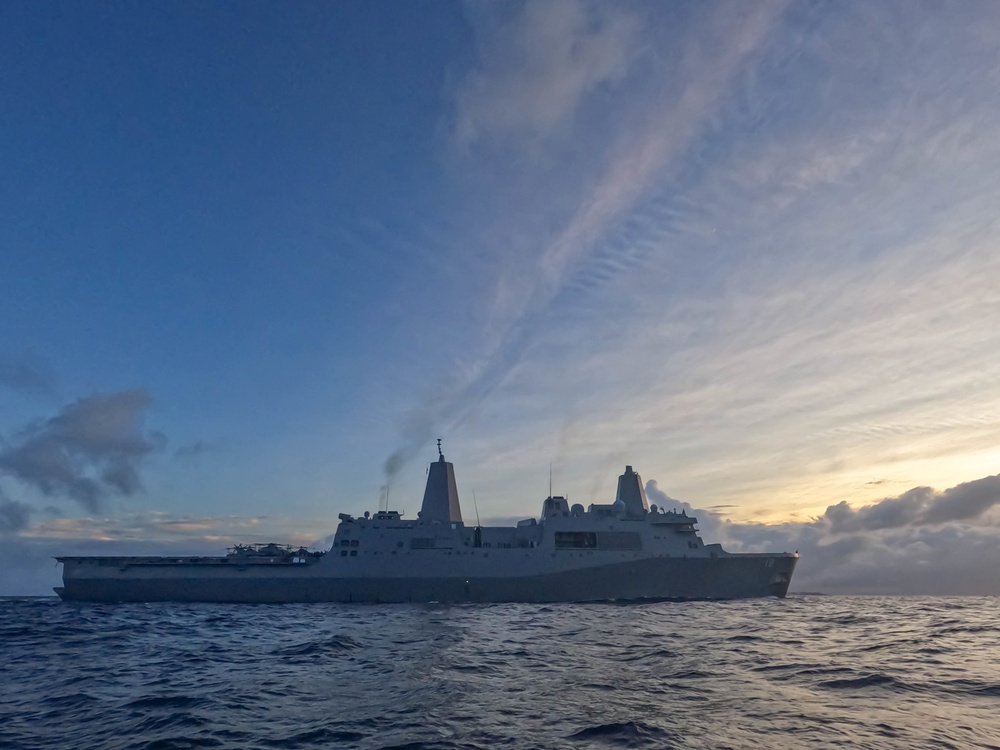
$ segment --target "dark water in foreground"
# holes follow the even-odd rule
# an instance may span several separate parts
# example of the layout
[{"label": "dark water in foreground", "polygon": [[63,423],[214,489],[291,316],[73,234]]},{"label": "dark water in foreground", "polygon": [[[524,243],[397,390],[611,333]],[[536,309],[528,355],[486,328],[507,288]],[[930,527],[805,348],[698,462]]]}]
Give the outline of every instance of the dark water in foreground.
[{"label": "dark water in foreground", "polygon": [[895,598],[799,596],[785,600],[639,605],[270,605],[64,605],[55,600],[0,600],[0,748],[550,748],[626,747],[631,748],[1000,748],[1000,598]]}]

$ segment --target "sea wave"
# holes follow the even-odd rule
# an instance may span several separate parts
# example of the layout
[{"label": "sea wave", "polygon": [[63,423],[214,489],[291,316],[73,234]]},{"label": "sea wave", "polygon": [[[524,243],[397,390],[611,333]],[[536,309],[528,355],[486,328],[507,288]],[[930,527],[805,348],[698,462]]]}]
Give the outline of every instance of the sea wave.
[{"label": "sea wave", "polygon": [[785,599],[633,605],[303,605],[269,606],[149,604],[111,606],[62,603],[52,599],[0,600],[0,747],[9,750],[87,747],[121,750],[209,747],[239,749],[538,748],[877,748],[996,748],[1000,736],[996,598],[789,597]]}]

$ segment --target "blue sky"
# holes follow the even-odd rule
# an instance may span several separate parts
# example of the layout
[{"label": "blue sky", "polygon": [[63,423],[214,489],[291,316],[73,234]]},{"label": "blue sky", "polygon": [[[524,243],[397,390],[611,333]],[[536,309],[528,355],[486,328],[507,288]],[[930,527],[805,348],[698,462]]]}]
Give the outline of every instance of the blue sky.
[{"label": "blue sky", "polygon": [[[832,577],[801,563],[804,584],[860,590],[874,568],[899,571],[882,590],[921,590],[907,564],[969,554],[944,571],[957,579],[1000,535],[992,478],[1000,469],[1000,253],[998,249],[1000,12],[992,3],[550,3],[7,3],[0,13],[0,531],[20,559],[38,561],[52,550],[179,548],[212,551],[239,540],[317,540],[334,529],[337,512],[375,509],[388,481],[392,505],[413,516],[437,436],[455,465],[467,514],[473,489],[484,518],[536,515],[552,468],[555,490],[583,503],[609,501],[624,463],[701,512],[703,528],[734,549],[808,547]],[[0,593],[34,591],[53,575],[22,568],[0,581]],[[865,524],[901,502],[909,511],[898,522]],[[935,499],[961,498],[962,513],[942,516]],[[846,525],[832,509],[847,507],[862,520]],[[1000,591],[993,579],[977,582],[975,591]]]}]

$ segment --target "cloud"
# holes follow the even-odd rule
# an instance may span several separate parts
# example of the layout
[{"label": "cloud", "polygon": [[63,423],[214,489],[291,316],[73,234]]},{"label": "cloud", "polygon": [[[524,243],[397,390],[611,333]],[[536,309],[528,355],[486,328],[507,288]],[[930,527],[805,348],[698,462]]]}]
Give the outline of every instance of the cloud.
[{"label": "cloud", "polygon": [[158,433],[142,434],[141,427],[143,414],[151,400],[146,390],[137,389],[82,398],[64,407],[58,415],[22,430],[18,439],[0,453],[0,470],[48,496],[66,496],[78,502],[90,512],[96,512],[107,494],[132,495],[142,489],[139,469],[141,462],[165,441]]},{"label": "cloud", "polygon": [[[816,515],[845,496],[856,506],[924,484],[948,488],[965,478],[991,474],[997,430],[998,320],[996,188],[998,58],[985,30],[995,25],[996,9],[976,5],[955,13],[900,13],[900,6],[791,7],[708,5],[665,19],[648,5],[643,54],[631,60],[625,77],[591,90],[550,132],[548,147],[565,131],[576,148],[571,158],[509,170],[480,161],[524,199],[523,211],[505,211],[503,221],[481,222],[495,287],[468,381],[441,412],[446,417],[472,407],[491,454],[505,454],[512,464],[552,457],[553,437],[563,423],[573,428],[572,462],[595,465],[612,452],[627,451],[628,461],[664,477],[666,466],[685,466],[685,484],[672,493],[770,508],[770,517]],[[915,505],[881,505],[869,520],[887,530],[905,528]],[[595,106],[617,96],[614,122],[592,117]],[[502,130],[512,154],[532,131]],[[516,60],[506,68],[481,65],[474,75],[518,70]],[[482,21],[476,29],[484,46],[493,27]]]},{"label": "cloud", "polygon": [[1000,474],[959,485],[933,497],[921,516],[924,523],[938,523],[979,518],[988,510],[1000,503]]},{"label": "cloud", "polygon": [[674,498],[670,497],[667,493],[660,489],[656,480],[647,480],[645,487],[645,491],[649,502],[657,504],[660,508],[672,508],[678,505],[686,505]]},{"label": "cloud", "polygon": [[684,82],[681,92],[659,91],[659,97],[644,112],[645,124],[639,132],[628,132],[613,150],[613,156],[599,181],[585,198],[557,238],[544,249],[539,265],[545,279],[559,283],[573,264],[593,251],[594,243],[606,233],[612,224],[644,199],[651,187],[668,179],[668,166],[679,170],[681,159],[711,127],[711,120],[723,107],[737,80],[748,75],[755,56],[765,44],[784,10],[782,3],[762,3],[734,16],[721,12],[710,19],[704,37],[725,36],[725,41],[709,56],[699,43],[691,43],[679,76]]},{"label": "cloud", "polygon": [[646,481],[645,488],[647,499],[650,504],[654,504],[663,509],[675,511],[684,511],[691,515],[695,515],[699,520],[699,527],[707,542],[716,541],[721,532],[720,528],[724,522],[722,517],[719,513],[706,509],[697,509],[688,503],[672,497],[658,487],[658,481],[650,479]]},{"label": "cloud", "polygon": [[48,364],[39,357],[29,352],[16,357],[6,356],[0,356],[0,385],[16,391],[34,395],[52,395],[55,390],[55,376]]},{"label": "cloud", "polygon": [[[784,3],[762,3],[747,10],[734,6],[694,13],[694,30],[682,33],[668,22],[659,24],[661,39],[647,38],[647,25],[631,6],[579,3],[530,3],[516,6],[470,6],[478,49],[476,64],[457,87],[455,137],[464,144],[495,139],[505,159],[476,161],[485,171],[507,173],[505,165],[521,161],[538,141],[570,135],[579,126],[583,140],[573,142],[573,157],[515,170],[501,200],[491,193],[490,205],[502,206],[503,216],[483,224],[481,245],[494,248],[499,262],[483,330],[476,336],[479,347],[446,390],[428,399],[412,413],[430,426],[403,435],[403,446],[389,457],[385,468],[388,476],[424,446],[434,431],[452,431],[471,419],[494,392],[508,382],[542,336],[557,324],[563,294],[582,284],[589,287],[587,298],[595,300],[594,288],[608,285],[608,281],[644,276],[642,249],[624,248],[609,259],[603,239],[659,186],[681,172],[687,153],[710,128],[738,82],[751,75],[784,10]],[[614,98],[613,106],[587,109],[593,94]],[[527,228],[509,218],[510,205],[523,206]],[[586,319],[614,318],[592,308]],[[637,89],[629,88],[633,71],[642,79]],[[581,143],[592,143],[594,148],[581,153]]]},{"label": "cloud", "polygon": [[477,66],[463,79],[457,91],[454,135],[459,144],[467,147],[481,140],[511,135],[544,140],[573,118],[584,99],[598,88],[616,84],[626,76],[632,61],[641,51],[642,20],[637,13],[619,6],[574,0],[553,0],[546,2],[520,4],[512,15],[505,5],[467,5],[479,41]]},{"label": "cloud", "polygon": [[724,547],[732,551],[798,550],[800,559],[793,581],[793,590],[837,593],[998,595],[1000,588],[995,572],[1000,564],[1000,528],[954,523],[933,526],[909,526],[896,529],[853,532],[848,534],[831,534],[818,524],[792,524],[773,525],[731,524],[725,530]]},{"label": "cloud", "polygon": [[923,486],[857,509],[844,502],[829,507],[823,515],[808,522],[774,524],[740,523],[726,520],[717,515],[668,498],[652,479],[647,485],[649,500],[689,509],[699,520],[699,527],[706,542],[719,542],[730,552],[798,551],[801,557],[793,581],[793,590],[825,591],[829,593],[1000,594],[1000,582],[994,573],[1000,563],[1000,527],[990,520],[988,511],[1000,504],[1000,474],[964,483],[941,492]]},{"label": "cloud", "polygon": [[0,492],[0,535],[8,535],[15,534],[26,528],[29,524],[33,508],[26,504],[8,499]]},{"label": "cloud", "polygon": [[899,528],[905,526],[916,526],[942,524],[953,521],[965,521],[977,519],[994,506],[1000,504],[1000,474],[961,484],[942,492],[937,492],[927,486],[914,488],[897,497],[888,498],[855,510],[844,501],[827,509],[822,518],[828,525],[831,531],[837,533]]},{"label": "cloud", "polygon": [[927,487],[917,487],[896,498],[888,498],[874,504],[854,510],[845,500],[828,508],[823,517],[832,532],[837,533],[896,528],[915,522],[934,493],[932,489]]}]

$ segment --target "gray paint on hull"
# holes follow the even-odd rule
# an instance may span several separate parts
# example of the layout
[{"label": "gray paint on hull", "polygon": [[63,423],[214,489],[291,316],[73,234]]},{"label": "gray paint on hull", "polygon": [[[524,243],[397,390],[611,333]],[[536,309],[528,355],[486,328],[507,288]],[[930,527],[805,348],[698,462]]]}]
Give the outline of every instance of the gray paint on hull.
[{"label": "gray paint on hull", "polygon": [[196,576],[190,565],[179,575],[67,577],[58,593],[65,601],[146,602],[150,601],[268,603],[322,602],[571,602],[656,599],[728,599],[785,595],[798,557],[789,555],[734,555],[716,558],[653,558],[532,576],[451,578],[391,577],[387,578],[260,575],[266,571],[227,571],[227,575]]}]

